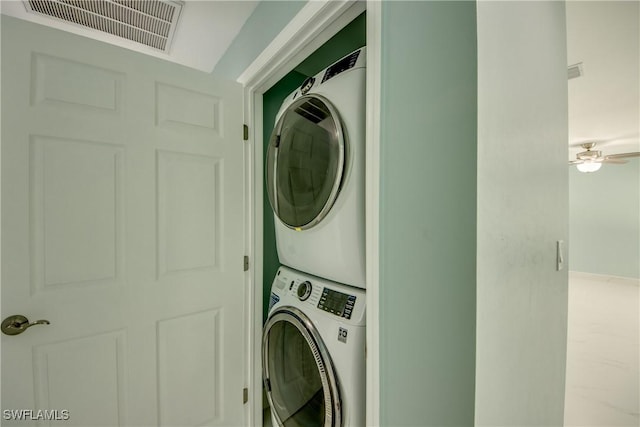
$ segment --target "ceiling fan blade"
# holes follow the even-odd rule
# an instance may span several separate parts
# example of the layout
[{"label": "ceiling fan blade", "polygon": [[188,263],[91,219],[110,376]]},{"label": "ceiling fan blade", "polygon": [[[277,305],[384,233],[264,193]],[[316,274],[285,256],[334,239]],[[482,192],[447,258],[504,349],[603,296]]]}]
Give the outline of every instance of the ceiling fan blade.
[{"label": "ceiling fan blade", "polygon": [[614,159],[606,158],[602,160],[602,163],[613,164],[624,164],[629,162],[626,160],[618,159]]},{"label": "ceiling fan blade", "polygon": [[631,152],[629,153],[624,153],[608,155],[604,158],[608,160],[611,159],[619,159],[623,158],[640,157],[640,152]]},{"label": "ceiling fan blade", "polygon": [[573,160],[568,162],[569,165],[575,165],[584,163],[584,161],[582,160]]}]

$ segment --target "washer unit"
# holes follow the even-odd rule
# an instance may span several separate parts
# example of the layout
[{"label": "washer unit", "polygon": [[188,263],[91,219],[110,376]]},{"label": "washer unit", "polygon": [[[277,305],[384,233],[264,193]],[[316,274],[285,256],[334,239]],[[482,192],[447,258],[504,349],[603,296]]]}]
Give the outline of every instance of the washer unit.
[{"label": "washer unit", "polygon": [[363,47],[341,59],[313,77],[308,78],[301,87],[287,97],[280,108],[267,151],[266,180],[269,199],[275,215],[275,230],[280,263],[298,270],[356,287],[365,288],[365,114],[366,48]]},{"label": "washer unit", "polygon": [[269,314],[263,332],[263,378],[275,426],[322,427],[365,426],[365,294],[363,290],[338,284],[281,266],[272,285]]}]

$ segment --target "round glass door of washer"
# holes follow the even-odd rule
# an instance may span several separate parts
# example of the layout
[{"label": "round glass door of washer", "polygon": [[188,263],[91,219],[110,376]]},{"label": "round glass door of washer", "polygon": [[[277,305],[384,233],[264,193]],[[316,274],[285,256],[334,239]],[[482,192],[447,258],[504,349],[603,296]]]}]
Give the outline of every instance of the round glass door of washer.
[{"label": "round glass door of washer", "polygon": [[270,316],[265,326],[263,336],[263,375],[268,398],[272,413],[278,422],[285,427],[340,427],[342,417],[338,386],[333,366],[323,343],[307,317],[299,310],[293,307],[282,307]]},{"label": "round glass door of washer", "polygon": [[345,142],[342,126],[337,112],[328,100],[318,95],[307,95],[299,98],[287,108],[278,121],[271,136],[267,152],[266,179],[269,199],[275,214],[287,227],[298,230],[307,229],[319,223],[329,212],[338,195],[342,181],[345,159]]}]

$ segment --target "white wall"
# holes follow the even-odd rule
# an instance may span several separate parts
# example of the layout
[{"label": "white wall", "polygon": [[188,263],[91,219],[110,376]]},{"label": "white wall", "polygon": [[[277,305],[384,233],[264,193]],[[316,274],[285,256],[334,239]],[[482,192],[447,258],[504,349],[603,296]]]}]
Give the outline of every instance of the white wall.
[{"label": "white wall", "polygon": [[565,426],[640,426],[640,367],[640,280],[571,272],[570,276],[566,392]]},{"label": "white wall", "polygon": [[556,271],[555,240],[568,240],[567,105],[566,44],[564,3],[555,1],[523,2],[478,1],[478,209],[477,288],[476,408],[475,420],[477,426],[557,426],[563,423],[567,301],[567,270]]}]

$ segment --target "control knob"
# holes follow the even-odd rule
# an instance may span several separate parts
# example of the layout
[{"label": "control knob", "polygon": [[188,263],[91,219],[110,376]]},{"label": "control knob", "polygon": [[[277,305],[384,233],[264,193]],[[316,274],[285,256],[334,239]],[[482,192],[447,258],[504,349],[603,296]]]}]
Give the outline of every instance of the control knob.
[{"label": "control knob", "polygon": [[297,289],[297,294],[300,301],[304,301],[308,299],[311,294],[312,290],[312,286],[310,282],[309,281],[305,281],[301,283],[300,284]]}]

